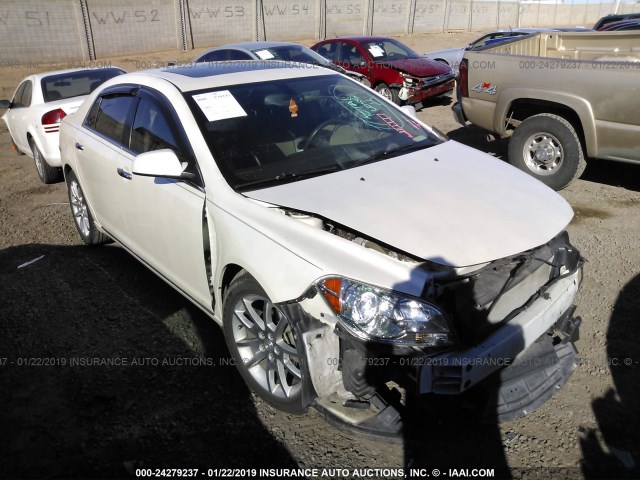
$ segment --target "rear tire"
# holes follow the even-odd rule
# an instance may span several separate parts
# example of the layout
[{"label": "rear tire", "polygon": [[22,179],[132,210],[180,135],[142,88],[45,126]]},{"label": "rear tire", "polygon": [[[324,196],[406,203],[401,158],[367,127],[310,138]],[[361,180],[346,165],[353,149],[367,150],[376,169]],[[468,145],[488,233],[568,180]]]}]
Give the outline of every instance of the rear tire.
[{"label": "rear tire", "polygon": [[62,169],[58,167],[51,167],[46,161],[33,139],[29,139],[29,143],[32,151],[37,174],[41,182],[45,184],[49,184],[56,183],[62,180]]},{"label": "rear tire", "polygon": [[399,93],[397,89],[393,89],[389,87],[386,83],[380,83],[375,87],[375,91],[377,92],[385,98],[391,101],[397,105],[403,104],[399,97]]},{"label": "rear tire", "polygon": [[84,193],[73,171],[69,170],[66,179],[71,210],[77,230],[83,242],[88,245],[98,245],[111,242],[111,239],[97,228],[91,213],[88,207]]},{"label": "rear tire", "polygon": [[509,141],[508,154],[508,161],[514,166],[533,176],[555,190],[560,190],[564,188],[574,179],[579,177],[586,167],[586,163],[580,139],[575,129],[569,121],[558,115],[543,113],[525,119],[515,130]]}]

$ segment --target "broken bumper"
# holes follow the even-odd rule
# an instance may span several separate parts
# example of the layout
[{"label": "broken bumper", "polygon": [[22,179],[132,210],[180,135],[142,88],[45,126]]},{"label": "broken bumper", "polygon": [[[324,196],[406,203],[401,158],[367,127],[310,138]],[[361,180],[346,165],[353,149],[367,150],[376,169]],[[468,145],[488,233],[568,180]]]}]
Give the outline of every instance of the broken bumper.
[{"label": "broken bumper", "polygon": [[404,101],[410,104],[417,103],[429,98],[443,95],[452,94],[455,84],[455,79],[451,79],[436,85],[428,85],[421,88],[403,86],[399,93],[399,98]]},{"label": "broken bumper", "polygon": [[462,393],[504,367],[515,365],[527,355],[527,350],[543,335],[558,323],[565,323],[572,319],[566,319],[568,312],[573,312],[572,305],[581,281],[581,268],[558,281],[547,289],[544,296],[542,296],[527,309],[522,312],[479,344],[464,351],[452,352],[424,359],[419,376],[419,393],[454,394]]}]

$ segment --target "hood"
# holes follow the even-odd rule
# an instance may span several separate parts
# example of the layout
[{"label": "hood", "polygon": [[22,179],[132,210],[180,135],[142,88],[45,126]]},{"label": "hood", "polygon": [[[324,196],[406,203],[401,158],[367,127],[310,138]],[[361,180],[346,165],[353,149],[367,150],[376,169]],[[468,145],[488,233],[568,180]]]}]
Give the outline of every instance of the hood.
[{"label": "hood", "polygon": [[562,197],[539,181],[498,159],[453,141],[448,141],[437,146],[364,166],[265,189],[244,193],[250,198],[318,215],[348,227],[414,256],[440,264],[458,267],[474,265],[513,255],[546,243],[566,227],[573,216],[573,210]]},{"label": "hood", "polygon": [[408,59],[378,62],[379,64],[420,77],[425,77],[439,75],[451,72],[451,68],[443,63],[425,58],[414,58]]}]

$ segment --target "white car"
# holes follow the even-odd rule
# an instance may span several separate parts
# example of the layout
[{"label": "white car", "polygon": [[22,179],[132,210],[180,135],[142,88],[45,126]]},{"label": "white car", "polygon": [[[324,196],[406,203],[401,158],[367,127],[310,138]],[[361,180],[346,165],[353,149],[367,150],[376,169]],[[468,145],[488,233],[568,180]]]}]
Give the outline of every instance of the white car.
[{"label": "white car", "polygon": [[[570,376],[575,358],[571,341],[579,323],[573,316],[572,303],[581,281],[582,259],[564,231],[574,212],[557,193],[524,173],[485,154],[447,139],[371,90],[342,75],[315,66],[244,61],[194,65],[123,75],[108,82],[62,123],[60,145],[71,208],[80,236],[89,245],[114,239],[221,325],[234,362],[250,388],[271,404],[286,411],[299,412],[311,405],[353,426],[381,435],[397,433],[403,397],[392,392],[460,394],[481,383],[514,359],[533,354],[537,360],[528,364],[533,380],[519,390],[528,397],[508,395],[499,410],[504,418],[527,411],[547,398]],[[563,342],[552,343],[552,329]]]},{"label": "white car", "polygon": [[0,108],[7,109],[3,118],[11,135],[14,147],[19,154],[27,154],[34,158],[37,173],[42,183],[52,183],[60,180],[62,176],[59,148],[59,128],[62,118],[76,111],[87,95],[105,81],[126,72],[118,68],[97,68],[55,71],[27,76],[18,86],[11,100],[0,100]]}]

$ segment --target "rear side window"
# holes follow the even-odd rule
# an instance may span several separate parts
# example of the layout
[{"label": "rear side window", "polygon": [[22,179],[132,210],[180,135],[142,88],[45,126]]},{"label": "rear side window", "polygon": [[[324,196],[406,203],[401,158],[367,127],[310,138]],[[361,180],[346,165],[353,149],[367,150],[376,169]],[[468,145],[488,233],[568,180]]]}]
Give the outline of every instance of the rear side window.
[{"label": "rear side window", "polygon": [[29,107],[31,103],[32,97],[32,95],[33,85],[31,81],[27,81],[25,87],[24,91],[22,95],[21,104],[25,107]]},{"label": "rear side window", "polygon": [[130,120],[133,107],[138,99],[134,96],[126,94],[124,95],[109,95],[97,100],[92,107],[86,120],[86,124],[105,137],[117,143],[128,147],[129,142]]},{"label": "rear side window", "polygon": [[22,104],[22,100],[24,92],[27,86],[27,84],[31,85],[31,81],[25,81],[18,87],[16,91],[12,100],[12,108],[18,108],[26,106]]},{"label": "rear side window", "polygon": [[227,60],[228,53],[225,49],[220,51],[215,51],[204,55],[199,61],[200,62],[206,62],[223,61]]}]

